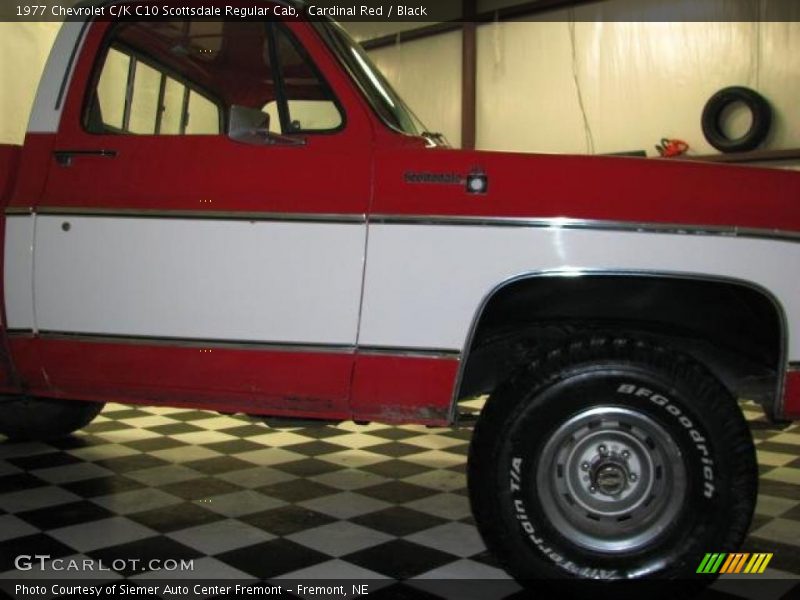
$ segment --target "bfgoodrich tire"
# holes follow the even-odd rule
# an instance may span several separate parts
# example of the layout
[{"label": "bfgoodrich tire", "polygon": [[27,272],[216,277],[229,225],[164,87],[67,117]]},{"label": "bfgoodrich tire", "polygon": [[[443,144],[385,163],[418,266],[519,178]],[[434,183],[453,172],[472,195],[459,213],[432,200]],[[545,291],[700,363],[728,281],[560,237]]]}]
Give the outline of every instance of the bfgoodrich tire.
[{"label": "bfgoodrich tire", "polygon": [[0,433],[13,440],[44,440],[55,439],[66,436],[90,423],[103,409],[105,403],[20,396],[11,398],[0,398]]},{"label": "bfgoodrich tire", "polygon": [[[708,371],[692,359],[653,343],[611,336],[592,336],[572,340],[536,359],[490,397],[477,424],[471,444],[468,473],[470,498],[478,526],[487,546],[515,578],[527,584],[557,580],[562,591],[584,580],[606,581],[664,579],[680,580],[681,593],[712,583],[708,576],[694,573],[706,552],[731,552],[741,545],[751,520],[757,493],[757,471],[754,448],[749,430],[735,399]],[[659,586],[655,591],[672,596],[677,589]],[[600,585],[600,592],[616,590],[616,586]]]}]

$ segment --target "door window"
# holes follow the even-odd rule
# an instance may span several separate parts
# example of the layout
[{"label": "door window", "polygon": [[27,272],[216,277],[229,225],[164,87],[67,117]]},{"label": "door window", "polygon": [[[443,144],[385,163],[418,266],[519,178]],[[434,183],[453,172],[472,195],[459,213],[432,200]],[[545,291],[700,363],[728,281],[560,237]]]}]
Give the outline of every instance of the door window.
[{"label": "door window", "polygon": [[172,21],[123,23],[114,26],[107,39],[106,48],[96,72],[84,117],[84,125],[89,132],[103,134],[174,135],[218,135],[226,131],[233,107],[241,107],[262,113],[270,131],[283,134],[337,131],[344,123],[340,105],[303,48],[282,24],[257,22]]}]

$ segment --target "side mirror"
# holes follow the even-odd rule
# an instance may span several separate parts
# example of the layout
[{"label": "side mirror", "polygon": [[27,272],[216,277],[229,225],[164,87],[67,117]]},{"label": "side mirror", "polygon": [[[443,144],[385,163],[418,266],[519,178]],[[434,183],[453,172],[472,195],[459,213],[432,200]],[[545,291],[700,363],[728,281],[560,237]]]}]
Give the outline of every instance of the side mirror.
[{"label": "side mirror", "polygon": [[255,144],[271,144],[269,132],[269,128],[270,118],[268,114],[260,110],[240,105],[233,105],[230,108],[227,132],[227,136],[236,141]]}]

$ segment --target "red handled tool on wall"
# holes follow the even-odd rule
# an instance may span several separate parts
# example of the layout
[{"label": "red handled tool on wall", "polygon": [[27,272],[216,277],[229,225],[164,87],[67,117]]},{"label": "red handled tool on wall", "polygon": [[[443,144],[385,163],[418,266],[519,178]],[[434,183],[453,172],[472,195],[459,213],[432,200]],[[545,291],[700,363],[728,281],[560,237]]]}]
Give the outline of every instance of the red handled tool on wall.
[{"label": "red handled tool on wall", "polygon": [[684,141],[677,139],[662,138],[659,145],[654,146],[661,156],[666,158],[679,156],[684,154],[689,150],[689,145]]}]

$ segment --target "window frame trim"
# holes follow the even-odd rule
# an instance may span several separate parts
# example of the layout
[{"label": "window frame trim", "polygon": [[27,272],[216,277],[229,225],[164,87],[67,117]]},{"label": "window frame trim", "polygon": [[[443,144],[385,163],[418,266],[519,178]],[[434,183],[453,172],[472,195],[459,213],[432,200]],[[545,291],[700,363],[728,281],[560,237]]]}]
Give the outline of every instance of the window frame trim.
[{"label": "window frame trim", "polygon": [[[272,30],[269,46],[272,61],[280,64],[280,52],[277,38],[281,30],[298,55],[309,67],[318,80],[331,93],[331,101],[341,118],[341,122],[336,128],[322,129],[303,129],[280,134],[284,135],[335,135],[346,129],[348,121],[347,111],[312,55],[292,29],[286,23],[279,19],[265,20],[266,27]],[[291,112],[289,108],[290,99],[286,97],[286,93],[282,70],[280,68],[276,73],[276,78],[279,82],[280,93],[276,93],[275,101],[280,103],[281,98],[285,104],[286,113],[291,120]],[[282,113],[279,105],[279,115]],[[282,130],[285,124],[281,123]]]},{"label": "window frame trim", "polygon": [[[160,69],[158,61],[151,56],[120,41],[113,39],[116,28],[127,21],[108,22],[90,72],[83,94],[79,116],[80,129],[83,133],[93,136],[174,137],[226,137],[226,124],[229,118],[229,111],[219,97],[201,88],[167,66]],[[134,67],[133,59],[140,60],[149,67],[176,80],[186,87],[182,109],[181,134],[138,134],[125,130],[118,132],[96,132],[89,129],[89,112],[91,108],[92,97],[95,93],[110,49],[114,49],[126,53],[132,60],[131,67]],[[331,94],[331,101],[342,119],[338,127],[330,129],[303,129],[281,135],[302,135],[323,136],[339,134],[348,127],[348,114],[338,95],[300,39],[282,19],[271,19],[262,21],[270,37],[268,48],[272,61],[279,56],[275,39],[278,28],[282,28],[287,38],[301,57],[305,60],[314,74]],[[220,120],[218,134],[185,134],[186,120],[190,91],[194,91],[217,106]],[[126,110],[133,92],[132,88],[126,90]],[[276,93],[275,102],[286,93],[281,82],[280,94]],[[221,22],[239,22],[239,20],[222,19]],[[286,108],[288,112],[288,100],[284,100]],[[282,82],[282,72],[277,74]]]},{"label": "window frame trim", "polygon": [[315,33],[333,56],[336,62],[344,71],[356,88],[362,99],[365,100],[369,109],[382,125],[391,133],[398,134],[410,138],[424,139],[423,136],[405,131],[399,124],[392,123],[382,112],[372,94],[367,90],[346,60],[343,59],[341,50],[337,45],[331,34],[327,31],[328,21],[336,23],[331,18],[322,18],[310,22]]},{"label": "window frame trim", "polygon": [[[85,91],[81,114],[81,126],[84,132],[93,135],[163,136],[172,137],[185,134],[189,92],[194,91],[216,106],[219,114],[219,134],[195,134],[199,135],[224,135],[225,111],[220,98],[201,88],[167,66],[161,64],[151,56],[124,43],[109,39],[114,27],[110,27],[104,38]],[[182,106],[180,134],[162,134],[157,132],[145,134],[135,133],[128,130],[135,80],[135,68],[138,61],[159,73],[161,77],[159,87],[165,86],[167,76],[173,79],[185,87]],[[112,49],[123,53],[131,59],[126,87],[123,129],[120,133],[100,133],[89,130],[88,117],[91,107],[92,95],[96,92],[108,54]],[[160,122],[161,104],[157,106],[156,122]]]}]

